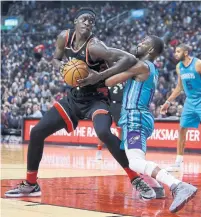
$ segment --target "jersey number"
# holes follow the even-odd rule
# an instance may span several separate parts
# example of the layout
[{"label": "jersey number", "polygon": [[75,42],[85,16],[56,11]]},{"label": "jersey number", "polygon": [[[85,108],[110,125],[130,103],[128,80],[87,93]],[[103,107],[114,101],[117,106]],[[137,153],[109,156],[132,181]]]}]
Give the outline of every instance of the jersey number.
[{"label": "jersey number", "polygon": [[113,93],[116,94],[118,93],[118,89],[121,89],[119,90],[123,89],[123,85],[120,83],[118,84],[115,86],[114,85]]},{"label": "jersey number", "polygon": [[189,80],[187,82],[186,80],[186,85],[188,90],[192,90],[193,88],[193,87]]}]

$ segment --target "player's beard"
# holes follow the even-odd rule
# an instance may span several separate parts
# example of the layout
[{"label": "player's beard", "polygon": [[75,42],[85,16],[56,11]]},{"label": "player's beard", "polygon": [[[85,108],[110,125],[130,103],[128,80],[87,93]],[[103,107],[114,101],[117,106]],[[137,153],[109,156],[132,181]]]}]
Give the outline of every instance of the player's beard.
[{"label": "player's beard", "polygon": [[178,61],[178,62],[186,60],[185,59],[185,55],[183,54],[178,58],[175,59]]},{"label": "player's beard", "polygon": [[138,51],[138,47],[136,46],[133,50],[133,52],[132,53],[138,58],[142,57],[141,56]]},{"label": "player's beard", "polygon": [[139,58],[139,59],[145,56],[143,55],[145,54],[139,53],[138,48],[138,46],[133,46],[130,52],[134,55],[135,55],[135,57]]}]

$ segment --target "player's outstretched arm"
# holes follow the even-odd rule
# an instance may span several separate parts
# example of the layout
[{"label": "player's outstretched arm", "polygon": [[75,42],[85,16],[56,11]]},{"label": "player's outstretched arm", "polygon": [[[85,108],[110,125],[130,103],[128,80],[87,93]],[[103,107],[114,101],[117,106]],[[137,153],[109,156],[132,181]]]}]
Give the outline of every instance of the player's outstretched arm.
[{"label": "player's outstretched arm", "polygon": [[131,78],[133,78],[139,75],[143,75],[142,74],[146,77],[149,73],[149,70],[148,65],[141,61],[137,61],[139,62],[137,64],[133,66],[125,72],[120,73],[109,78],[105,80],[105,85],[110,87],[115,85],[119,83],[125,82],[127,80]]},{"label": "player's outstretched arm", "polygon": [[179,66],[177,65],[176,67],[176,71],[178,75],[178,82],[176,87],[172,93],[166,101],[161,107],[160,113],[163,114],[167,113],[167,111],[172,101],[174,101],[181,93],[183,89],[181,78],[179,71]]},{"label": "player's outstretched arm", "polygon": [[104,60],[107,62],[110,67],[102,72],[98,73],[92,70],[89,71],[89,76],[86,78],[79,81],[77,82],[82,86],[86,86],[86,85],[98,83],[98,82],[114,75],[122,72],[125,71],[134,65],[138,62],[137,58],[131,54],[118,49],[108,47],[101,41],[97,39],[94,39],[89,43],[88,48],[89,54],[91,58],[93,61]]},{"label": "player's outstretched arm", "polygon": [[62,65],[62,60],[64,53],[65,46],[66,32],[68,30],[65,30],[63,31],[58,35],[56,43],[56,50],[55,50],[52,62],[53,65],[56,70],[60,70],[60,68]]}]

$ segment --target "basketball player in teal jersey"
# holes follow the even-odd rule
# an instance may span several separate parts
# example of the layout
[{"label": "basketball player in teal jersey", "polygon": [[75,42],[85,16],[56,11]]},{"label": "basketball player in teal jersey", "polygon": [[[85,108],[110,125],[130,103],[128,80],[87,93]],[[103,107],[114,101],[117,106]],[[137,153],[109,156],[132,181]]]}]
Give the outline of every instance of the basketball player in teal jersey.
[{"label": "basketball player in teal jersey", "polygon": [[177,144],[177,156],[175,164],[166,169],[169,171],[179,171],[181,167],[183,161],[183,157],[186,138],[186,133],[188,128],[198,128],[201,121],[201,60],[195,57],[192,57],[189,55],[190,51],[190,47],[184,44],[180,44],[175,51],[175,57],[179,62],[176,67],[176,71],[178,75],[178,83],[176,87],[170,96],[165,103],[161,108],[161,114],[165,114],[172,101],[184,91],[186,98],[181,117],[180,121],[180,125],[179,136]]},{"label": "basketball player in teal jersey", "polygon": [[148,161],[145,159],[147,138],[152,134],[154,126],[154,119],[149,109],[149,106],[151,102],[157,85],[158,75],[158,71],[153,62],[163,51],[163,41],[159,38],[155,36],[148,36],[136,47],[136,55],[140,60],[138,63],[126,71],[112,76],[110,77],[104,72],[99,75],[95,72],[90,74],[87,78],[80,81],[80,85],[94,84],[94,78],[96,78],[96,82],[99,80],[106,79],[105,84],[108,86],[112,86],[127,81],[125,86],[124,91],[121,115],[119,122],[119,124],[122,129],[122,135],[121,148],[125,149],[129,164],[129,168],[137,172],[151,177],[164,184],[168,185],[172,193],[174,200],[170,207],[170,212],[177,212],[196,194],[197,188],[189,184],[183,182],[175,178],[165,170],[160,168],[155,162]]}]

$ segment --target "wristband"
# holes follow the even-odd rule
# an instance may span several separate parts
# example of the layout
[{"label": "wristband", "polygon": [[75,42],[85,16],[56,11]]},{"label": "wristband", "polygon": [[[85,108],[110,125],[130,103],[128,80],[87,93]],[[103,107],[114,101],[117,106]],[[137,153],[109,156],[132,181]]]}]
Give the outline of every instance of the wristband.
[{"label": "wristband", "polygon": [[171,104],[171,102],[167,100],[166,101],[165,103],[169,105]]}]

